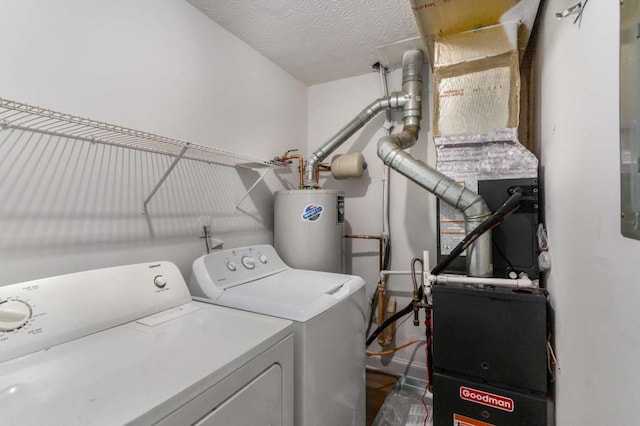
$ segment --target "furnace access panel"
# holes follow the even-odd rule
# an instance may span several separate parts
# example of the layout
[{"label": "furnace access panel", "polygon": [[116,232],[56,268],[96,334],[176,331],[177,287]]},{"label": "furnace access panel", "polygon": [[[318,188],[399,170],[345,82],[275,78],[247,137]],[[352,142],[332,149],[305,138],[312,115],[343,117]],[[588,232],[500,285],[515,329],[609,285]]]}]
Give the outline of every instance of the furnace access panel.
[{"label": "furnace access panel", "polygon": [[434,426],[453,425],[455,416],[473,419],[483,423],[461,422],[460,424],[539,426],[547,424],[547,296],[539,291],[521,292],[508,289],[484,289],[437,285],[433,289],[433,320]]},{"label": "furnace access panel", "polygon": [[[538,249],[536,236],[542,199],[537,179],[531,178],[519,179],[481,180],[477,182],[477,193],[483,197],[491,212],[495,212],[511,195],[510,190],[517,187],[522,188],[523,194],[520,203],[520,207],[501,224],[492,230],[492,253],[494,277],[511,278],[508,274],[512,271],[518,274],[525,271],[531,280],[539,277],[537,263]],[[464,220],[462,214],[446,203],[438,201],[438,262],[445,258],[458,243],[465,237],[464,226]],[[462,274],[466,272],[466,259],[464,255],[454,260],[444,272]]]}]

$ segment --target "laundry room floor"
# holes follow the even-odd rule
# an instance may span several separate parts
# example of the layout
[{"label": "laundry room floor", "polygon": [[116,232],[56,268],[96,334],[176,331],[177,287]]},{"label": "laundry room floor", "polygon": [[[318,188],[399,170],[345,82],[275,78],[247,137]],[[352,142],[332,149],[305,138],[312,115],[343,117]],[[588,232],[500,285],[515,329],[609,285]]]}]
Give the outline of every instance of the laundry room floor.
[{"label": "laundry room floor", "polygon": [[371,426],[380,408],[383,404],[386,397],[393,387],[398,378],[398,376],[392,374],[374,370],[366,369],[366,425]]}]

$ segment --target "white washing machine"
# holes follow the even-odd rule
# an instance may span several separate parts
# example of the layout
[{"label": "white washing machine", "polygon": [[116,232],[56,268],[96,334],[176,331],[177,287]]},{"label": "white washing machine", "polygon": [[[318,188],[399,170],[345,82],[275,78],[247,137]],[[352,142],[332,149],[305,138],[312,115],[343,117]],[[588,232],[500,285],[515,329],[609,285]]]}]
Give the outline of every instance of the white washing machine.
[{"label": "white washing machine", "polygon": [[195,299],[242,310],[292,320],[294,325],[294,372],[294,422],[296,426],[361,426],[365,424],[365,283],[361,277],[333,273],[291,269],[281,260],[272,246],[260,245],[219,251],[200,257],[194,262],[189,287]]},{"label": "white washing machine", "polygon": [[83,272],[0,287],[0,387],[1,423],[9,425],[103,425],[139,424],[186,425],[293,425],[293,339],[291,322],[192,301],[185,282],[175,265],[167,262],[156,262]]}]

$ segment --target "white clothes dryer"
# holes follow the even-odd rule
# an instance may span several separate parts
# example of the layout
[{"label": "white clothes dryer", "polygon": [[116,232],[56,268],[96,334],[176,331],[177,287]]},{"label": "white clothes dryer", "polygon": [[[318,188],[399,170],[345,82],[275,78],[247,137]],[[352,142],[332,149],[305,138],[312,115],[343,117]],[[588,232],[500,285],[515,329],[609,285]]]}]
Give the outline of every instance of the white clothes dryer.
[{"label": "white clothes dryer", "polygon": [[192,301],[185,282],[176,266],[168,262],[155,262],[83,272],[0,287],[0,400],[2,404],[1,423],[13,425],[150,425],[237,425],[252,426],[260,424],[293,426],[293,339],[291,322]]},{"label": "white clothes dryer", "polygon": [[298,426],[361,426],[365,424],[365,334],[366,302],[364,281],[361,277],[332,273],[292,269],[285,264],[271,245],[261,245],[212,252],[195,260],[189,286],[191,292],[196,300],[294,321],[294,423]]}]

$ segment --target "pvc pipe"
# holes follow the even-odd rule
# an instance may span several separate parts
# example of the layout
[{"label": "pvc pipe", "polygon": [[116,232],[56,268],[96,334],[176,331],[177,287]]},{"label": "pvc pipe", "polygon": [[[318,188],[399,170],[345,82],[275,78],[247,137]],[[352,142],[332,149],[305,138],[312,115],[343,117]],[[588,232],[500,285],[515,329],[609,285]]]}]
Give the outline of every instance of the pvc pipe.
[{"label": "pvc pipe", "polygon": [[[385,276],[400,275],[409,275],[409,277],[412,273],[413,272],[409,270],[397,271],[385,270],[381,270],[380,273],[380,279],[384,279]],[[419,273],[415,271],[415,275],[419,275]]]},{"label": "pvc pipe", "polygon": [[502,287],[525,288],[531,288],[536,287],[532,281],[528,278],[511,279],[493,278],[483,278],[443,274],[439,275],[431,275],[427,278],[430,283],[445,284],[449,283],[462,284],[469,284],[484,285]]},{"label": "pvc pipe", "polygon": [[[389,204],[390,196],[390,179],[389,166],[384,165],[382,180],[383,187],[382,196],[382,204],[383,208],[382,215],[382,233],[386,238],[390,238],[390,202]],[[387,80],[387,73],[388,71],[381,63],[379,69],[382,87],[383,96],[386,97],[389,95]],[[389,136],[392,132],[392,121],[391,110],[387,109],[385,112],[384,136]]]}]

